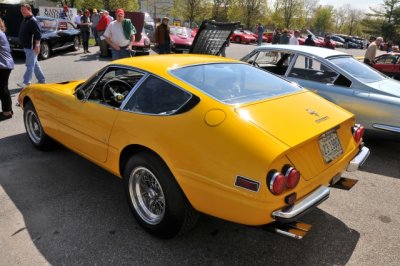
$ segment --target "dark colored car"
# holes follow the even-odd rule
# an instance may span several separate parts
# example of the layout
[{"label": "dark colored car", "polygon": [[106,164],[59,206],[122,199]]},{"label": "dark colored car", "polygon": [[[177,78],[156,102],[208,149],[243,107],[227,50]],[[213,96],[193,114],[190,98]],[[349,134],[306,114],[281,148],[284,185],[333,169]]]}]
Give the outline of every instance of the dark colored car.
[{"label": "dark colored car", "polygon": [[375,64],[373,64],[373,67],[383,73],[395,79],[400,80],[400,53],[388,53],[379,56],[375,58]]},{"label": "dark colored car", "polygon": [[[45,59],[49,58],[51,54],[58,50],[70,49],[76,52],[79,48],[80,38],[80,30],[76,29],[74,25],[70,22],[66,20],[53,18],[49,17],[44,17],[38,16],[36,17],[41,27],[42,33],[41,46],[39,56],[41,59]],[[23,47],[20,45],[18,37],[12,36],[8,36],[10,46],[13,51],[23,51]]]}]

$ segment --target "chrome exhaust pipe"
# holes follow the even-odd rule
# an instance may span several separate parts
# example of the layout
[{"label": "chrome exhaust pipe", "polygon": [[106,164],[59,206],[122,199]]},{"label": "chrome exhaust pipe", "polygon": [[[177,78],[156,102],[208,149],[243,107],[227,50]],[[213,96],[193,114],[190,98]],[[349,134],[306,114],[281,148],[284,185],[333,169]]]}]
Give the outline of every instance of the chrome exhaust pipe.
[{"label": "chrome exhaust pipe", "polygon": [[312,225],[300,222],[294,221],[295,222],[284,223],[277,221],[270,224],[265,225],[261,228],[264,230],[271,232],[288,237],[295,239],[300,240],[311,230]]}]

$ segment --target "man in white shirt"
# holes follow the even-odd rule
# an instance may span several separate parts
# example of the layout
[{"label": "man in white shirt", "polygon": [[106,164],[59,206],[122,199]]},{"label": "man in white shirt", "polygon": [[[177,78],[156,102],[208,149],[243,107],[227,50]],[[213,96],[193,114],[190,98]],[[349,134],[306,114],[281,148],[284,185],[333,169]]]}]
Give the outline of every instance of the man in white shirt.
[{"label": "man in white shirt", "polygon": [[77,28],[79,29],[80,27],[81,19],[82,15],[82,11],[80,9],[79,11],[78,9],[77,14],[74,18],[74,23],[75,23]]},{"label": "man in white shirt", "polygon": [[298,38],[300,35],[299,31],[297,30],[295,30],[293,35],[289,40],[289,45],[299,45]]},{"label": "man in white shirt", "polygon": [[107,43],[111,46],[112,50],[112,58],[113,60],[122,58],[129,57],[132,50],[132,45],[135,40],[136,29],[132,24],[130,20],[124,18],[124,9],[117,9],[115,13],[116,15],[116,20],[112,21],[108,26],[103,35]]}]

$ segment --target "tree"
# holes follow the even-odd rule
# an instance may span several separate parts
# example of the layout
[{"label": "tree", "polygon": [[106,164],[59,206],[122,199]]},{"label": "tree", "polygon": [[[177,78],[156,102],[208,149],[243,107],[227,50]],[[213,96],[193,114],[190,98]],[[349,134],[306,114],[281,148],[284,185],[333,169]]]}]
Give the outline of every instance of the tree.
[{"label": "tree", "polygon": [[212,9],[212,19],[213,19],[217,21],[227,21],[228,19],[228,8],[231,2],[231,0],[213,0]]},{"label": "tree", "polygon": [[334,10],[335,32],[342,33],[343,27],[347,20],[349,11],[351,8],[350,4],[346,4]]},{"label": "tree", "polygon": [[333,16],[333,7],[331,6],[320,6],[320,7],[316,9],[313,21],[313,25],[314,31],[318,32],[321,36],[322,35],[331,30],[331,24]]}]

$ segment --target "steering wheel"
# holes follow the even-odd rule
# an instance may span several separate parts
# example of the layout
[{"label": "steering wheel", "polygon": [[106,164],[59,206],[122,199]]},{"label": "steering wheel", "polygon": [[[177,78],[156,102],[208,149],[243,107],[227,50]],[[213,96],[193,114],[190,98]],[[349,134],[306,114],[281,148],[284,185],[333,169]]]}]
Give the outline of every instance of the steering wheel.
[{"label": "steering wheel", "polygon": [[103,101],[107,103],[116,107],[118,107],[121,105],[125,98],[127,96],[131,89],[131,85],[124,81],[119,79],[111,79],[104,84],[102,88],[102,95]]}]

